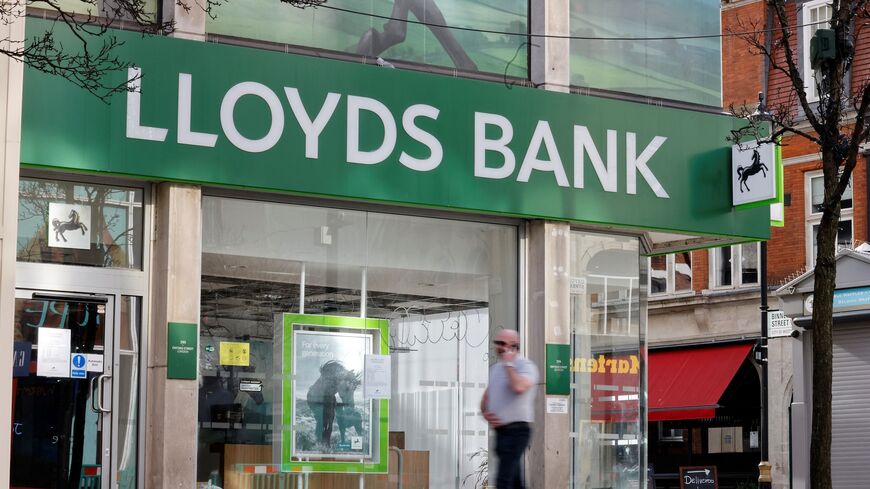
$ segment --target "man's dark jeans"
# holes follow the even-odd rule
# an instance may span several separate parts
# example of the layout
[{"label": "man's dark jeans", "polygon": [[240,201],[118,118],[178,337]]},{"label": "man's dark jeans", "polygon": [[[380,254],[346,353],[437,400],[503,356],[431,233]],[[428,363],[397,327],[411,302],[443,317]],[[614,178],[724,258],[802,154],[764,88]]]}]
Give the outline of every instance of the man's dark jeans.
[{"label": "man's dark jeans", "polygon": [[531,432],[530,423],[519,422],[509,424],[496,428],[496,453],[498,457],[498,470],[496,484],[497,489],[522,489],[524,486],[520,470],[522,456],[529,443]]}]

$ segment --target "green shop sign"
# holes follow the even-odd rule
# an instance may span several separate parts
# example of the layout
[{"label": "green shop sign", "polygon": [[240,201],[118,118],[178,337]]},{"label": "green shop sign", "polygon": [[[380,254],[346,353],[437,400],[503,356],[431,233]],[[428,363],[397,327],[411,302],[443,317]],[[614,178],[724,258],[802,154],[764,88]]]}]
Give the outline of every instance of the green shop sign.
[{"label": "green shop sign", "polygon": [[[111,80],[121,85],[130,75],[141,75],[132,92],[116,95],[108,105],[61,79],[26,70],[21,162],[29,165],[394,203],[704,234],[766,239],[769,234],[767,209],[735,210],[731,207],[728,132],[740,122],[726,116],[539,90],[226,45],[116,32],[124,43],[117,53],[137,66]],[[47,22],[28,18],[30,36],[50,27]]]}]

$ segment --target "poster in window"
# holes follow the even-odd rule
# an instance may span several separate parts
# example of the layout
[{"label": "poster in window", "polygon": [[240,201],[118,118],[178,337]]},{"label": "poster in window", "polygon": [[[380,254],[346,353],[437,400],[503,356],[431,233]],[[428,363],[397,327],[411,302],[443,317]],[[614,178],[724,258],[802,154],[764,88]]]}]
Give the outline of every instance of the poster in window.
[{"label": "poster in window", "polygon": [[372,412],[370,399],[365,399],[362,386],[366,355],[372,353],[372,338],[370,334],[345,332],[296,330],[293,335],[293,368],[294,376],[292,417],[294,431],[292,456],[297,457],[320,458],[324,457],[360,460],[370,458],[372,454]]}]

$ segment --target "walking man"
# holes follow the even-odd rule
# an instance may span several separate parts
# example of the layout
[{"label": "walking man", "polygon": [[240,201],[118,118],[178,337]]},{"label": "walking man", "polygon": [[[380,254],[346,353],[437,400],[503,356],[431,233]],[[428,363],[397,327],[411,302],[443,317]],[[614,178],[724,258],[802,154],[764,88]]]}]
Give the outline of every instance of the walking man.
[{"label": "walking man", "polygon": [[496,485],[497,489],[520,489],[524,487],[520,470],[522,456],[529,443],[534,415],[534,404],[536,393],[536,386],[539,376],[537,367],[529,360],[519,355],[519,340],[517,332],[512,330],[501,330],[496,334],[494,342],[499,361],[490,368],[489,384],[481,400],[481,412],[489,424],[496,432],[496,454],[499,458]]}]

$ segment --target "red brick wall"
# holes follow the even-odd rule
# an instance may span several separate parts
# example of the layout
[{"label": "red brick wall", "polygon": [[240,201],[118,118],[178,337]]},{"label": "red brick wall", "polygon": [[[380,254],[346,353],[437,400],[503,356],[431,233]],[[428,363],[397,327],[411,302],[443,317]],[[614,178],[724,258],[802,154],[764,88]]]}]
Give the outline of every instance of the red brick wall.
[{"label": "red brick wall", "polygon": [[727,32],[742,32],[751,29],[752,19],[763,19],[765,8],[763,0],[722,9],[722,32],[726,34],[722,39],[722,47],[723,65],[722,70],[723,82],[723,105],[726,109],[733,104],[735,107],[745,105],[753,106],[757,101],[757,94],[761,90],[762,72],[761,57],[757,54],[752,53],[745,41],[736,36],[728,36]]},{"label": "red brick wall", "polygon": [[[806,264],[806,245],[807,241],[805,179],[805,173],[821,169],[820,162],[816,160],[807,163],[791,164],[785,166],[784,183],[784,192],[790,195],[790,205],[785,207],[785,227],[771,229],[768,258],[769,282],[774,285],[778,284],[802,270]],[[853,237],[857,243],[868,241],[867,228],[867,210],[868,206],[867,183],[867,160],[861,156],[853,174]],[[783,158],[790,158],[814,154],[818,149],[804,138],[792,137],[784,142],[788,145],[783,147]]]},{"label": "red brick wall", "polygon": [[693,288],[697,294],[706,289],[709,288],[709,264],[707,250],[698,251],[692,252],[692,264]]}]

